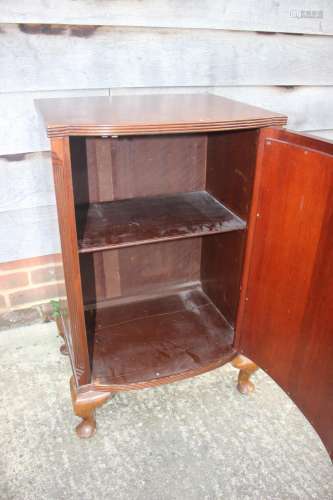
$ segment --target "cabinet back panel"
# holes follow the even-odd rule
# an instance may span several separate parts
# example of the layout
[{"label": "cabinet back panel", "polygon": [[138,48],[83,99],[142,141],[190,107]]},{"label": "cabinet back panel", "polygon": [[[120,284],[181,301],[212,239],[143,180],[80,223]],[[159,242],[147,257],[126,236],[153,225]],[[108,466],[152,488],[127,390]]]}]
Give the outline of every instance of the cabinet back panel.
[{"label": "cabinet back panel", "polygon": [[[258,136],[258,130],[238,130],[222,133],[106,138],[93,137],[83,138],[71,138],[75,198],[77,203],[110,201],[122,199],[202,190],[206,190],[242,218],[247,219],[251,200]],[[201,279],[204,290],[230,323],[234,324],[238,304],[240,279],[245,241],[245,231],[202,238],[202,255],[200,238],[147,245],[80,256],[85,303],[154,292],[166,288]],[[95,279],[88,279],[91,272]]]},{"label": "cabinet back panel", "polygon": [[164,291],[165,289],[192,282],[197,282],[200,278],[201,238],[186,239],[125,248],[80,255],[80,262],[84,300],[85,304],[96,302],[118,297],[125,297],[160,291]]},{"label": "cabinet back panel", "polygon": [[76,201],[80,203],[85,202],[94,202],[109,201],[134,197],[147,196],[204,190],[205,186],[206,147],[207,139],[206,135],[200,134],[184,135],[175,136],[121,137],[113,139],[107,138],[87,138],[83,141],[79,138],[72,138],[72,144],[77,144],[73,148],[73,164],[74,176],[81,179],[75,186]]}]

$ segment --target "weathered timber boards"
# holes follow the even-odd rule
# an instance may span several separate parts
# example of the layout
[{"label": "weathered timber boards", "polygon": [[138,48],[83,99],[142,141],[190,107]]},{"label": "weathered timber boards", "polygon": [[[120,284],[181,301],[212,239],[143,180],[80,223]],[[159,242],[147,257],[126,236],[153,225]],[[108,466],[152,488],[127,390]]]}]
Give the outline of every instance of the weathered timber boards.
[{"label": "weathered timber boards", "polygon": [[0,213],[12,210],[19,210],[28,209],[39,206],[54,205],[55,201],[52,171],[51,169],[50,152],[37,153],[0,156]]},{"label": "weathered timber boards", "polygon": [[306,131],[306,134],[309,134],[320,138],[325,139],[329,141],[333,141],[333,129],[331,130],[312,130]]},{"label": "weathered timber boards", "polygon": [[138,28],[90,27],[77,32],[73,26],[58,26],[51,28],[46,25],[27,25],[23,26],[1,24],[0,65],[6,69],[0,83],[0,92],[27,91],[76,88],[106,88],[114,86],[181,86],[234,85],[330,85],[333,78],[333,37],[299,36],[284,34],[269,35],[260,33],[212,30],[190,30]]},{"label": "weathered timber boards", "polygon": [[55,206],[39,206],[28,209],[12,210],[0,213],[0,262],[11,261],[49,254],[58,253],[60,250],[57,215]]},{"label": "weathered timber boards", "polygon": [[[4,155],[49,150],[50,144],[41,118],[38,114],[34,103],[34,99],[43,98],[62,97],[99,96],[108,96],[108,89],[95,89],[91,90],[65,90],[29,93],[29,92],[10,93],[0,94],[0,130],[6,131],[0,135],[0,155]],[[322,128],[326,127],[323,124]],[[70,88],[70,81],[68,85]]]},{"label": "weathered timber boards", "polygon": [[58,224],[56,212],[53,180],[49,151],[40,153],[9,155],[0,157],[0,262],[15,260],[41,255],[56,253],[60,250],[58,231]]},{"label": "weathered timber boards", "polygon": [[2,22],[15,23],[61,23],[130,26],[162,27],[179,28],[198,28],[240,30],[255,30],[273,32],[333,34],[333,6],[331,0],[295,0],[291,3],[286,0],[279,1],[267,0],[259,4],[251,0],[219,0],[208,0],[201,2],[190,0],[124,0],[112,2],[103,2],[96,0],[77,0],[73,2],[62,0],[37,0],[28,3],[24,0],[1,0],[1,14]]}]

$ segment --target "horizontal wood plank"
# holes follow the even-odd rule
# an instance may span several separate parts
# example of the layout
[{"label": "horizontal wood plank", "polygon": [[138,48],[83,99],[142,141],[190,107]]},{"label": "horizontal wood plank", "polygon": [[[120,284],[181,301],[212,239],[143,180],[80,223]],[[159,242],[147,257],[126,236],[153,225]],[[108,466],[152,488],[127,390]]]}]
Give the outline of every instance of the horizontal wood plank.
[{"label": "horizontal wood plank", "polygon": [[192,0],[125,0],[109,2],[104,2],[97,0],[78,0],[69,2],[65,0],[37,0],[30,2],[23,0],[1,0],[1,14],[2,22],[15,23],[45,23],[78,24],[82,25],[93,24],[153,27],[225,29],[232,30],[255,30],[273,32],[278,32],[333,34],[333,6],[331,0],[295,0],[291,3],[287,0],[267,0],[259,3],[252,0],[222,0],[218,2],[211,0],[200,2]]},{"label": "horizontal wood plank", "polygon": [[17,155],[11,155],[4,157],[0,157],[0,213],[12,210],[21,210],[55,204],[54,188],[50,156],[49,152],[36,153]]},{"label": "horizontal wood plank", "polygon": [[[294,130],[320,130],[333,129],[333,92],[331,86],[314,87],[310,86],[283,87],[275,86],[267,87],[263,86],[253,87],[243,86],[227,87],[197,87],[113,88],[109,91],[111,95],[134,94],[186,93],[204,93],[208,92],[234,99],[284,114],[288,116],[288,127]],[[71,97],[88,95],[108,95],[108,90],[95,89],[91,91],[80,91],[31,92],[0,94],[0,107],[2,111],[0,115],[0,129],[6,130],[5,134],[0,134],[0,155],[6,155],[30,152],[36,152],[50,149],[50,144],[45,131],[45,127],[35,108],[34,99],[66,96]]]},{"label": "horizontal wood plank", "polygon": [[34,104],[34,100],[41,98],[96,96],[104,96],[108,95],[108,89],[94,89],[92,90],[72,90],[41,92],[24,92],[4,94],[0,94],[0,130],[4,130],[7,132],[0,134],[0,155],[13,154],[49,150],[50,144],[46,134],[45,127],[38,113]]},{"label": "horizontal wood plank", "polygon": [[316,136],[323,139],[327,139],[328,140],[333,141],[333,129],[329,130],[307,130],[306,133],[309,134]]},{"label": "horizontal wood plank", "polygon": [[29,91],[72,88],[81,89],[104,88],[122,86],[190,86],[265,85],[330,85],[333,80],[333,37],[301,36],[282,34],[268,35],[259,33],[211,30],[182,30],[137,28],[85,27],[79,33],[74,31],[72,25],[46,29],[44,25],[16,25],[2,24],[0,35],[0,66],[7,69],[0,82],[0,92]]},{"label": "horizontal wood plank", "polygon": [[60,245],[58,231],[58,224],[55,206],[46,206],[27,209],[9,211],[0,213],[0,262],[4,262],[57,253],[60,251]]}]

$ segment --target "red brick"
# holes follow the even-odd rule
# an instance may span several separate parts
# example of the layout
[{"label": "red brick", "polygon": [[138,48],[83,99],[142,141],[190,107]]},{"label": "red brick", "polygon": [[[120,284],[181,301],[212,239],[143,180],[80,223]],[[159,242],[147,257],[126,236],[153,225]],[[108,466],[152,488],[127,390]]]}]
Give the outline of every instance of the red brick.
[{"label": "red brick", "polygon": [[35,302],[41,302],[55,298],[65,296],[65,289],[64,284],[51,284],[35,288],[27,289],[15,292],[9,295],[10,303],[11,306],[19,306],[30,303]]},{"label": "red brick", "polygon": [[25,259],[8,262],[0,263],[0,271],[15,270],[21,268],[31,267],[55,263],[62,263],[62,258],[61,254],[53,254],[51,255],[41,256]]},{"label": "red brick", "polygon": [[30,274],[31,274],[32,283],[36,284],[41,283],[56,281],[60,281],[64,279],[63,271],[63,267],[61,266],[51,266],[47,267],[33,270]]},{"label": "red brick", "polygon": [[27,272],[19,272],[15,273],[12,273],[5,275],[0,276],[0,290],[7,290],[15,288],[17,288],[25,286],[29,283],[28,276]]}]

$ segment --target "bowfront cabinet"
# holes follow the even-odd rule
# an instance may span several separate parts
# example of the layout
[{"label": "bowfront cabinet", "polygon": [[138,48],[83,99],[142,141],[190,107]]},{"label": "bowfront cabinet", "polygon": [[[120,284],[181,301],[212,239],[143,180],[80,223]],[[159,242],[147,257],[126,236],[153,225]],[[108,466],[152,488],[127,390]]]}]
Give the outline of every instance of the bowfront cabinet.
[{"label": "bowfront cabinet", "polygon": [[39,100],[37,105],[45,120],[52,147],[52,157],[67,295],[59,325],[73,369],[71,384],[74,412],[83,419],[76,432],[82,437],[90,437],[96,429],[94,410],[115,392],[142,388],[175,381],[211,370],[233,360],[240,369],[239,387],[243,392],[251,388],[249,377],[258,364],[287,392],[315,427],[330,453],[333,445],[333,369],[333,144],[284,130],[285,116],[212,95],[153,95]]}]

